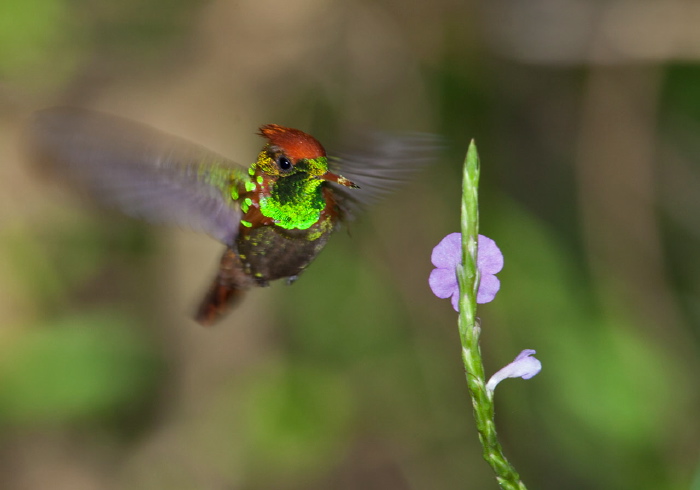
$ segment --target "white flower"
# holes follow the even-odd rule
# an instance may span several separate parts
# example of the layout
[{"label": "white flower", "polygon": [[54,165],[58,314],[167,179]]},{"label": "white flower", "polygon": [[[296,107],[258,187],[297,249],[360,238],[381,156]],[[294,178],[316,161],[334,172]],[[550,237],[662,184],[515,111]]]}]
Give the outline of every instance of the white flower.
[{"label": "white flower", "polygon": [[539,373],[542,367],[541,362],[532,356],[537,352],[531,349],[525,349],[515,359],[515,360],[494,374],[489,380],[486,386],[487,391],[491,393],[495,390],[496,385],[506,378],[513,378],[520,377],[524,379],[529,379]]}]

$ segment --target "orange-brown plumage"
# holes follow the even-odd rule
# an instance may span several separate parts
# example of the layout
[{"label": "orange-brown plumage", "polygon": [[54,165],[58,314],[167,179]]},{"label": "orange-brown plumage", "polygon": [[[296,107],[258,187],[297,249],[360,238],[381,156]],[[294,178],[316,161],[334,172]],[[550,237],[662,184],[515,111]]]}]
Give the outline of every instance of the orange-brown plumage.
[{"label": "orange-brown plumage", "polygon": [[312,136],[299,130],[285,127],[274,124],[268,124],[260,127],[260,134],[267,139],[272,144],[278,146],[284,150],[287,155],[295,161],[300,159],[309,158],[317,158],[327,156],[324,147]]}]

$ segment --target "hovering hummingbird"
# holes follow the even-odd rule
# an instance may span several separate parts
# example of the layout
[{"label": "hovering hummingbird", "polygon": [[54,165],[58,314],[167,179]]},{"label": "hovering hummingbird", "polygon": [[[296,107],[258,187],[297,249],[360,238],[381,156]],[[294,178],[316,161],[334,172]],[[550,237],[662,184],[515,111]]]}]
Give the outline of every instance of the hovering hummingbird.
[{"label": "hovering hummingbird", "polygon": [[198,309],[195,318],[202,325],[211,325],[219,319],[253,286],[266,286],[273,280],[286,278],[290,285],[316,257],[340,223],[351,219],[364,207],[384,195],[427,162],[437,146],[434,137],[422,134],[386,135],[367,135],[356,151],[330,160],[322,144],[312,136],[297,129],[270,124],[260,127],[259,133],[266,141],[255,162],[247,169],[204,148],[138,123],[114,116],[80,109],[54,108],[36,113],[27,133],[29,148],[33,157],[86,186],[101,200],[120,209],[127,214],[153,222],[179,225],[208,234],[226,245],[217,274]]}]

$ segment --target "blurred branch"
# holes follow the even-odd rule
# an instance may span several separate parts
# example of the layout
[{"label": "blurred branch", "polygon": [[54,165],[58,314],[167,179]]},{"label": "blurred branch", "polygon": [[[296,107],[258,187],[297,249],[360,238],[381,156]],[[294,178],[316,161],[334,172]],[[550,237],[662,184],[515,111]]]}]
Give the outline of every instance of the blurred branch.
[{"label": "blurred branch", "polygon": [[524,2],[517,0],[496,0],[487,7],[487,27],[492,48],[503,56],[529,63],[550,64],[615,64],[635,62],[662,62],[672,60],[695,60],[700,58],[700,31],[696,28],[700,22],[700,4],[692,0],[624,0],[601,2],[591,2],[584,0],[535,0]]},{"label": "blurred branch", "polygon": [[635,309],[638,317],[648,320],[640,327],[654,329],[656,337],[667,336],[671,328],[679,348],[686,344],[680,318],[667,278],[656,211],[657,203],[654,176],[654,157],[656,150],[656,113],[658,102],[660,73],[657,67],[599,67],[591,67],[584,96],[581,132],[576,168],[583,233],[593,274],[603,306],[613,312],[621,297],[625,306]]}]

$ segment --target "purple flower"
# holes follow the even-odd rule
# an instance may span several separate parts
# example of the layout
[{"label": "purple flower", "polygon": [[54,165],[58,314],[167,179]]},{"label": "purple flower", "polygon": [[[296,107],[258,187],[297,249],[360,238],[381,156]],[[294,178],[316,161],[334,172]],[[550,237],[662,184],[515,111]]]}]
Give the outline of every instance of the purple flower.
[{"label": "purple flower", "polygon": [[515,359],[515,360],[494,374],[489,380],[486,385],[486,391],[493,392],[497,384],[507,378],[513,378],[520,377],[524,379],[529,379],[539,373],[542,367],[541,362],[532,356],[537,352],[531,349],[525,349]]},{"label": "purple flower", "polygon": [[[461,239],[461,233],[450,233],[433,249],[431,260],[436,269],[432,270],[429,279],[429,284],[434,294],[440,298],[452,297],[452,305],[455,310],[459,311],[458,307],[460,295],[456,269],[462,258]],[[500,280],[494,275],[502,270],[504,261],[502,253],[493,240],[482,235],[478,235],[478,244],[477,266],[481,276],[477,297],[477,303],[483,304],[493,300],[500,287]]]}]

